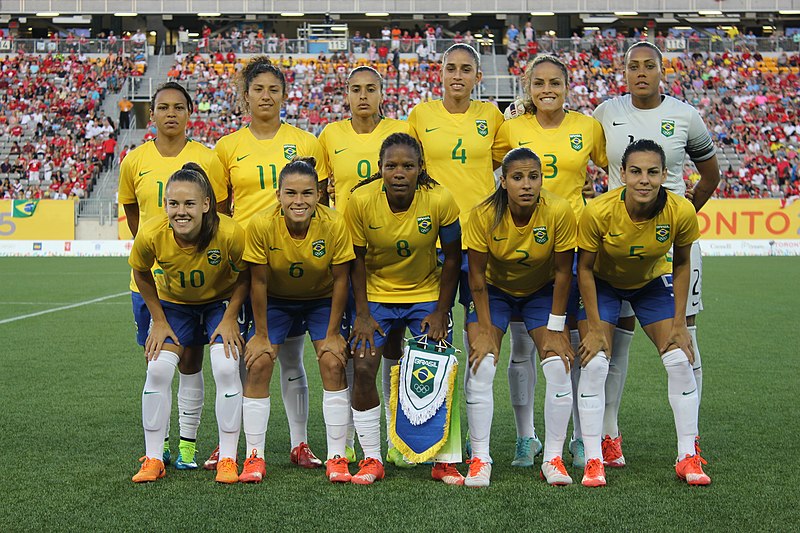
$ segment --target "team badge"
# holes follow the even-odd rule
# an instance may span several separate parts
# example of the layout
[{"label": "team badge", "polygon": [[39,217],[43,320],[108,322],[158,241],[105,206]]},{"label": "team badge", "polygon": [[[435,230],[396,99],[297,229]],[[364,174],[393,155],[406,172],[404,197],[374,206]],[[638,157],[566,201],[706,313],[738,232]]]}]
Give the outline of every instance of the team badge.
[{"label": "team badge", "polygon": [[287,160],[291,161],[297,154],[297,148],[295,144],[285,144],[283,147],[284,152],[284,156]]},{"label": "team badge", "polygon": [[428,215],[420,217],[417,218],[419,232],[422,234],[428,234],[432,226],[431,217]]},{"label": "team badge", "polygon": [[474,301],[470,301],[469,303],[468,310],[468,314],[474,313],[475,311],[475,306]]},{"label": "team badge", "polygon": [[326,252],[325,243],[324,238],[316,241],[312,242],[312,252],[315,257],[320,258],[324,256]]},{"label": "team badge", "polygon": [[578,151],[582,150],[583,146],[582,134],[569,134],[570,141],[570,145],[573,150]]},{"label": "team badge", "polygon": [[207,259],[209,264],[213,266],[218,266],[221,262],[221,251],[218,249],[212,249],[207,251]]},{"label": "team badge", "polygon": [[488,134],[488,124],[486,120],[476,120],[475,122],[476,124],[477,133],[483,137],[486,137]]},{"label": "team badge", "polygon": [[534,227],[532,232],[536,243],[541,244],[545,244],[548,240],[547,226]]},{"label": "team badge", "polygon": [[670,226],[671,225],[667,224],[656,225],[655,233],[657,241],[663,243],[669,239],[670,235]]},{"label": "team badge", "polygon": [[412,378],[410,383],[412,389],[419,398],[423,398],[431,394],[434,390],[433,382],[439,365],[437,361],[425,359],[418,356],[414,359],[414,365],[411,374]]},{"label": "team badge", "polygon": [[671,120],[661,120],[661,134],[666,137],[670,137],[673,136],[675,129],[675,121]]}]

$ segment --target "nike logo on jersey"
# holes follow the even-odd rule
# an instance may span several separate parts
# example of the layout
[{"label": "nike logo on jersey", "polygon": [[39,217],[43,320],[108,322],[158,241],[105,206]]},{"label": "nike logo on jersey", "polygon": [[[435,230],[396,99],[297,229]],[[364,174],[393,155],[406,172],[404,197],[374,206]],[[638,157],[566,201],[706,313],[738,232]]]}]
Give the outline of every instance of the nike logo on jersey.
[{"label": "nike logo on jersey", "polygon": [[268,247],[270,251],[277,251],[282,249],[278,247],[274,247],[270,246]]},{"label": "nike logo on jersey", "polygon": [[237,157],[237,162],[241,161],[248,157],[249,157],[250,154],[246,154],[246,155],[239,157]]},{"label": "nike logo on jersey", "polygon": [[369,229],[376,230],[380,229],[383,227],[381,226],[376,227],[371,225],[368,225]]},{"label": "nike logo on jersey", "polygon": [[441,128],[440,127],[436,127],[434,128],[426,128],[426,133],[429,133],[437,130]]},{"label": "nike logo on jersey", "polygon": [[698,389],[694,389],[691,391],[687,392],[683,392],[682,395],[687,396],[693,394]]},{"label": "nike logo on jersey", "polygon": [[498,238],[497,236],[493,236],[493,240],[497,242],[499,242],[509,239],[507,238]]},{"label": "nike logo on jersey", "polygon": [[612,121],[612,126],[619,126],[627,124],[628,123]]},{"label": "nike logo on jersey", "polygon": [[237,392],[233,393],[227,393],[225,394],[225,398],[229,398],[237,396],[239,393],[240,392]]},{"label": "nike logo on jersey", "polygon": [[609,233],[609,237],[618,237],[622,235],[622,233]]},{"label": "nike logo on jersey", "polygon": [[292,377],[287,378],[287,381],[291,382],[302,378],[303,377],[305,376],[301,375],[300,376]]},{"label": "nike logo on jersey", "polygon": [[148,171],[141,172],[141,170],[138,174],[139,177],[141,177],[151,172],[152,172],[152,170],[148,170]]},{"label": "nike logo on jersey", "polygon": [[529,144],[533,141],[529,141],[525,142],[520,141],[518,142],[519,146],[524,146]]},{"label": "nike logo on jersey", "polygon": [[345,148],[341,149],[335,150],[335,154],[337,155],[342,152],[348,149],[349,148]]}]

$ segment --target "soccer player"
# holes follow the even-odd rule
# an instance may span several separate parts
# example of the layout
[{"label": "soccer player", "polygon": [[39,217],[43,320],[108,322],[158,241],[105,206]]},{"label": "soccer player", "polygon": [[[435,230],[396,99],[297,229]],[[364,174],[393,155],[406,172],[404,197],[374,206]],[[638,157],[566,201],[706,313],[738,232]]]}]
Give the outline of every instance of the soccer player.
[{"label": "soccer player", "polygon": [[[365,459],[359,463],[360,471],[352,477],[352,483],[369,484],[384,477],[380,445],[380,402],[375,381],[385,342],[385,335],[396,321],[402,321],[415,338],[425,334],[432,343],[451,338],[449,328],[450,312],[458,280],[461,240],[458,207],[449,192],[437,183],[424,171],[421,150],[416,140],[408,134],[396,133],[384,139],[379,156],[379,172],[359,185],[351,197],[345,217],[352,236],[356,256],[351,276],[356,306],[356,315],[351,336],[354,357],[355,377],[352,398],[353,418]],[[448,484],[463,484],[463,477],[452,464],[438,463],[433,466],[432,477]],[[437,266],[436,240],[441,242],[444,255],[443,267]]]},{"label": "soccer player", "polygon": [[[321,146],[313,135],[280,121],[280,110],[286,96],[286,83],[282,71],[265,56],[256,56],[241,71],[239,79],[239,95],[251,118],[249,125],[220,139],[215,148],[225,170],[225,179],[233,200],[232,217],[245,228],[256,213],[275,206],[280,170],[298,155],[314,157],[317,164],[316,170],[320,176],[327,176],[328,172]],[[307,468],[320,467],[322,463],[307,446],[308,386],[303,360],[303,326],[297,323],[278,352],[282,396],[289,424],[291,443],[290,461]]]},{"label": "soccer player", "polygon": [[[379,151],[383,140],[393,132],[409,133],[408,122],[383,117],[381,112],[383,81],[379,73],[370,66],[360,66],[350,71],[347,81],[347,99],[351,113],[351,119],[328,124],[323,130],[319,139],[325,153],[329,172],[327,188],[334,200],[336,210],[343,214],[353,189],[359,182],[369,178],[377,171]],[[391,378],[390,369],[402,355],[402,330],[390,334],[384,350],[384,362],[382,369],[384,405],[388,407]],[[391,440],[387,438],[388,449],[386,461],[400,467],[413,466],[394,447]],[[354,436],[348,429],[348,459],[355,461]],[[352,388],[353,374],[352,358],[348,363],[348,383]],[[351,301],[349,315],[355,312]],[[386,413],[388,429],[389,411],[387,407]]]},{"label": "soccer player", "polygon": [[[193,101],[184,87],[175,82],[167,82],[157,88],[150,102],[150,120],[155,124],[157,135],[153,140],[144,143],[129,153],[122,162],[120,169],[119,200],[123,205],[128,226],[134,238],[138,233],[139,227],[153,217],[163,215],[165,187],[168,178],[188,162],[198,163],[208,177],[219,203],[216,207],[221,212],[227,211],[227,192],[223,182],[223,169],[215,153],[200,143],[187,138],[186,128],[188,119],[193,110]],[[203,346],[185,346],[178,366],[179,372],[178,407],[180,430],[179,454],[175,466],[179,469],[197,469],[195,458],[197,433],[203,407],[204,383],[202,370]],[[151,317],[135,283],[132,272],[130,285],[133,310],[137,332],[137,344],[145,346]],[[166,418],[167,429],[165,436],[163,462],[169,465],[169,411],[162,413]]]},{"label": "soccer player", "polygon": [[[137,233],[129,260],[135,281],[152,317],[144,351],[148,360],[147,375],[142,395],[142,417],[145,435],[146,451],[140,471],[132,478],[134,482],[154,481],[166,475],[161,457],[166,425],[166,414],[171,409],[170,384],[186,346],[195,346],[210,343],[211,364],[216,386],[216,414],[219,430],[220,458],[216,471],[216,482],[235,483],[238,479],[236,453],[241,423],[242,390],[237,361],[243,347],[244,323],[239,323],[239,315],[249,291],[249,273],[242,257],[244,246],[244,230],[228,216],[216,214],[214,191],[202,168],[194,163],[188,163],[169,178],[164,189],[166,213],[151,217]],[[156,281],[151,271],[155,264],[162,272]]]},{"label": "soccer player", "polygon": [[573,259],[576,242],[576,219],[569,202],[543,189],[541,159],[527,147],[519,147],[509,152],[503,160],[500,187],[472,212],[464,232],[464,241],[468,248],[470,288],[473,298],[467,319],[471,349],[465,389],[472,451],[469,472],[465,481],[466,486],[489,486],[492,460],[488,451],[494,406],[493,382],[502,340],[512,316],[522,316],[526,330],[537,346],[547,383],[545,398],[546,437],[542,475],[550,485],[566,485],[572,482],[564,466],[561,456],[572,406],[570,370],[574,354],[565,331],[567,304],[571,292]]},{"label": "soccer player", "polygon": [[[667,372],[669,402],[673,411],[678,443],[677,476],[691,485],[708,485],[711,480],[701,469],[704,462],[695,448],[699,402],[698,389],[692,367],[694,356],[691,337],[687,328],[685,311],[690,275],[691,244],[701,236],[693,205],[683,197],[668,191],[663,185],[667,178],[667,160],[664,150],[653,140],[639,139],[628,145],[622,156],[620,177],[624,187],[611,190],[588,204],[580,220],[578,230],[578,281],[584,306],[579,312],[579,327],[581,334],[580,355],[583,367],[578,393],[578,400],[587,460],[582,485],[593,487],[604,486],[606,482],[601,443],[606,379],[610,362],[616,357],[611,341],[623,301],[630,303],[642,327],[657,349]],[[663,257],[673,247],[672,270]]]},{"label": "soccer player", "polygon": [[[606,135],[609,166],[609,190],[622,185],[620,167],[622,155],[629,144],[640,138],[658,139],[666,154],[667,178],[664,187],[682,196],[686,191],[683,175],[683,167],[687,154],[702,176],[691,192],[694,209],[699,212],[714,192],[720,180],[719,167],[713,142],[697,110],[690,105],[661,93],[659,88],[663,72],[662,54],[659,48],[648,42],[638,42],[629,48],[625,56],[624,71],[629,94],[602,103],[594,112],[594,117],[601,122]],[[634,317],[629,305],[624,302],[619,323],[613,337],[614,362],[610,367],[607,383],[604,428],[604,460],[607,466],[621,467],[626,464],[621,445],[622,441],[618,426],[618,412],[627,371],[630,345],[633,337]],[[699,242],[692,245],[690,293],[685,312],[694,350],[694,371],[700,398],[702,390],[702,369],[696,331],[696,316],[701,309],[702,261]]]},{"label": "soccer player", "polygon": [[348,294],[350,263],[355,257],[350,236],[342,215],[319,203],[318,179],[313,158],[298,158],[280,170],[277,194],[279,204],[252,217],[248,227],[244,258],[250,265],[252,275],[251,296],[255,329],[247,344],[245,358],[248,371],[244,387],[243,415],[248,457],[239,480],[243,482],[260,482],[266,473],[264,457],[265,437],[270,414],[269,386],[278,349],[285,341],[294,322],[301,316],[316,350],[323,384],[323,414],[326,424],[328,448],[327,475],[332,482],[346,482],[350,480],[345,448],[350,406],[345,370],[349,350],[340,330]]},{"label": "soccer player", "polygon": [[[524,108],[526,113],[501,125],[495,141],[494,158],[499,162],[508,151],[516,147],[527,146],[542,157],[542,188],[569,201],[578,219],[586,203],[582,190],[586,182],[587,166],[590,159],[598,167],[607,167],[605,139],[601,125],[591,117],[563,109],[570,81],[566,65],[555,56],[539,55],[527,65],[522,81],[525,92]],[[534,390],[537,378],[533,345],[526,326],[516,318],[511,321],[511,355],[508,370],[509,389],[517,430],[516,451],[512,466],[529,467],[533,465],[534,457],[542,451],[542,445],[535,433],[534,414]],[[574,466],[583,468],[584,464],[579,416],[575,407],[573,414],[573,437],[569,446]],[[569,309],[568,323],[573,350],[577,350],[578,336],[576,318],[578,293],[575,285]],[[580,373],[580,361],[572,365],[573,388],[576,392]]]}]

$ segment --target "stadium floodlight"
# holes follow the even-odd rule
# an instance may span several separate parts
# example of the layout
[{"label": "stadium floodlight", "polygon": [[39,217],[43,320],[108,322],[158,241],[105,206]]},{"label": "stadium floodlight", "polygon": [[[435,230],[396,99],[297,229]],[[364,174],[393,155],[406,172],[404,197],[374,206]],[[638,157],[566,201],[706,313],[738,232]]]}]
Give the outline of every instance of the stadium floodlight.
[{"label": "stadium floodlight", "polygon": [[779,10],[778,13],[782,15],[800,15],[800,10]]},{"label": "stadium floodlight", "polygon": [[367,12],[366,11],[365,16],[370,17],[388,17],[390,13],[384,12]]},{"label": "stadium floodlight", "polygon": [[448,16],[453,17],[468,17],[472,15],[472,13],[470,12],[448,12]]},{"label": "stadium floodlight", "polygon": [[305,16],[305,14],[301,12],[285,12],[281,13],[282,18],[283,17],[301,17]]},{"label": "stadium floodlight", "polygon": [[37,17],[46,18],[52,18],[60,16],[60,13],[56,12],[37,12],[36,15]]},{"label": "stadium floodlight", "polygon": [[722,11],[716,10],[698,10],[698,14],[704,16],[720,16],[723,14]]},{"label": "stadium floodlight", "polygon": [[555,14],[554,12],[550,11],[534,11],[529,13],[532,16],[554,16]]},{"label": "stadium floodlight", "polygon": [[616,16],[637,16],[639,12],[635,11],[615,11],[614,14]]},{"label": "stadium floodlight", "polygon": [[120,17],[135,17],[139,15],[135,12],[118,12],[113,14],[115,15],[113,16]]},{"label": "stadium floodlight", "polygon": [[197,14],[197,16],[202,18],[209,17],[217,17],[221,16],[221,13],[217,12],[201,12]]}]

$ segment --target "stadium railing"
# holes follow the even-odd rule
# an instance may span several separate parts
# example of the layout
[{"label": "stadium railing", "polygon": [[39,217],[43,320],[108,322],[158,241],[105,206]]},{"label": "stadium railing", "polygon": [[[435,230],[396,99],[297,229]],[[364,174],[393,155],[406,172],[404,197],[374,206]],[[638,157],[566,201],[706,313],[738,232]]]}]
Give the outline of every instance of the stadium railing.
[{"label": "stadium railing", "polygon": [[139,45],[128,40],[118,40],[111,42],[107,39],[93,39],[69,41],[65,40],[54,41],[47,39],[0,39],[0,53],[17,53],[40,54],[52,53],[68,54],[72,53],[79,54],[106,54],[113,53],[127,55],[141,53],[148,54],[148,47],[144,44]]}]

